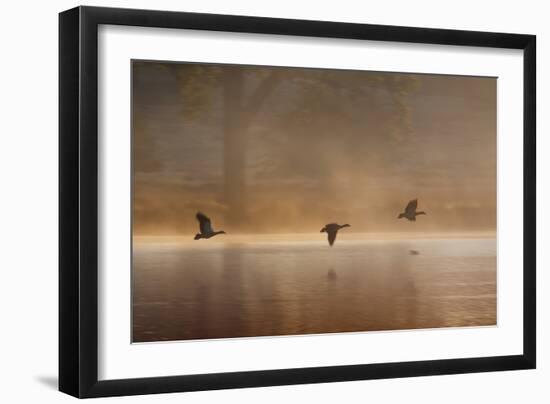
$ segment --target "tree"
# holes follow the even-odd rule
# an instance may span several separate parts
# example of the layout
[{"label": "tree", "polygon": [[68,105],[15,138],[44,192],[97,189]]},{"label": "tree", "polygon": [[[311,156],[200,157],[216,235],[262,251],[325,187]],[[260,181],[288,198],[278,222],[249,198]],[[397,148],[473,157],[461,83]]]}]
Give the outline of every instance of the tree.
[{"label": "tree", "polygon": [[[220,98],[223,110],[224,168],[224,189],[226,209],[225,218],[229,226],[245,228],[249,220],[247,176],[247,154],[252,127],[259,122],[269,122],[277,131],[271,131],[266,138],[275,154],[280,146],[286,153],[285,158],[293,160],[296,166],[304,170],[323,170],[318,164],[304,164],[304,150],[284,148],[285,140],[296,142],[296,133],[301,132],[298,143],[306,147],[313,147],[320,142],[330,142],[331,136],[355,136],[361,131],[379,134],[363,142],[357,147],[350,143],[349,154],[350,162],[366,161],[365,156],[371,156],[374,162],[380,154],[376,151],[403,141],[408,133],[408,109],[406,101],[407,94],[415,88],[416,82],[414,76],[380,73],[318,69],[260,67],[230,65],[180,64],[167,64],[177,81],[180,93],[185,98],[183,113],[187,119],[196,119],[212,113],[214,100]],[[260,165],[256,170],[275,172],[284,175],[284,166],[287,170],[289,166],[275,164]],[[347,132],[342,133],[343,126]]]}]

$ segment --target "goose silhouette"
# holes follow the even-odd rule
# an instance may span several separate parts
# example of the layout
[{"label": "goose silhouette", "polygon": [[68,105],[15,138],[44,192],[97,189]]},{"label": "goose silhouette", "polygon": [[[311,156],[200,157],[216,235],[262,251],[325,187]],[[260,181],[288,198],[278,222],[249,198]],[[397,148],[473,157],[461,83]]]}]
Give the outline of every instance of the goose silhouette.
[{"label": "goose silhouette", "polygon": [[194,238],[195,240],[204,239],[208,239],[215,236],[219,234],[226,234],[226,232],[222,230],[223,231],[214,231],[212,227],[210,218],[203,213],[199,211],[196,215],[197,220],[199,221],[199,225],[200,233],[197,233]]},{"label": "goose silhouette", "polygon": [[416,216],[421,215],[426,215],[426,212],[422,211],[416,211],[418,204],[418,199],[410,200],[406,207],[404,212],[399,214],[398,219],[405,217],[406,218],[410,221],[416,221]]},{"label": "goose silhouette", "polygon": [[351,225],[347,224],[340,225],[336,223],[331,223],[326,225],[319,231],[322,232],[326,232],[328,236],[328,241],[330,246],[334,246],[333,245],[335,241],[338,230],[339,230],[345,227],[351,227],[349,226]]}]

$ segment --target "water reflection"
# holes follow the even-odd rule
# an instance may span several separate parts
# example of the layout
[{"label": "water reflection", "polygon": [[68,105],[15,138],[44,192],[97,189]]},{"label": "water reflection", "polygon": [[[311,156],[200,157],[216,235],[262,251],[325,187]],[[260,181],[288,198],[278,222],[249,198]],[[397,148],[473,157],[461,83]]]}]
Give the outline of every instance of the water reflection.
[{"label": "water reflection", "polygon": [[[147,243],[135,244],[134,251],[133,294],[133,338],[135,342],[150,341],[362,331],[496,324],[496,264],[494,240],[428,240],[411,242],[394,240],[385,242],[365,241],[342,242],[331,250],[321,243],[220,243],[152,245]],[[422,251],[422,255],[410,255],[411,246]]]},{"label": "water reflection", "polygon": [[327,273],[327,277],[329,281],[335,281],[337,279],[337,275],[336,271],[332,268],[330,268]]}]

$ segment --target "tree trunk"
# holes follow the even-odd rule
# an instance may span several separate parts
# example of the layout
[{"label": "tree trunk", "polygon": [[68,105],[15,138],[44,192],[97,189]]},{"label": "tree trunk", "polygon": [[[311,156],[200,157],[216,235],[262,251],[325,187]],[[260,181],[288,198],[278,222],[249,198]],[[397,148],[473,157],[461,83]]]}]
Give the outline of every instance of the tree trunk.
[{"label": "tree trunk", "polygon": [[247,219],[246,194],[246,175],[245,171],[246,157],[246,135],[243,123],[244,115],[243,107],[244,89],[244,82],[243,71],[237,67],[225,67],[223,80],[224,98],[224,188],[226,208],[225,219],[227,227],[239,228],[246,224]]}]

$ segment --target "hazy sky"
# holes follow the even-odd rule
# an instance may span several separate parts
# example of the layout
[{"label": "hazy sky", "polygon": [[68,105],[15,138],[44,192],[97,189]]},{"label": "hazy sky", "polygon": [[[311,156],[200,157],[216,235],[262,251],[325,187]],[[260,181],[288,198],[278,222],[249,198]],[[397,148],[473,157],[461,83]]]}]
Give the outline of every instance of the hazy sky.
[{"label": "hazy sky", "polygon": [[[198,209],[213,218],[214,226],[230,232],[316,232],[328,222],[350,223],[352,231],[368,232],[421,231],[453,232],[462,231],[495,231],[496,216],[496,78],[488,78],[313,69],[133,62],[134,231],[138,234],[194,234],[198,228],[194,216]],[[409,200],[419,198],[419,209],[428,212],[414,223],[396,219]]]}]

